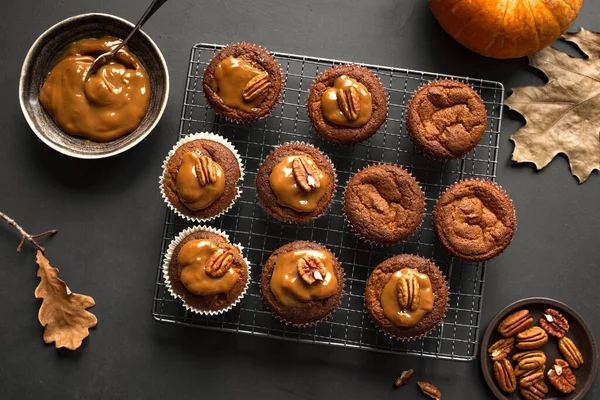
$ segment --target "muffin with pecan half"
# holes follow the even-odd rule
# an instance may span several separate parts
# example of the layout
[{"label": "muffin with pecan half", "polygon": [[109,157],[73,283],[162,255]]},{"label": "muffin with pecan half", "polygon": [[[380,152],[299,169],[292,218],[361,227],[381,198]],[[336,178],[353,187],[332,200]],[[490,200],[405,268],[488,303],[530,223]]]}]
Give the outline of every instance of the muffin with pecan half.
[{"label": "muffin with pecan half", "polygon": [[330,204],[334,194],[336,181],[336,172],[329,158],[314,147],[303,143],[287,143],[277,148],[269,154],[260,167],[256,177],[256,190],[260,204],[271,216],[283,222],[298,223],[306,223],[322,215]]},{"label": "muffin with pecan half", "polygon": [[363,141],[371,137],[385,121],[387,114],[387,97],[378,77],[368,69],[357,65],[339,65],[324,72],[316,78],[310,90],[307,104],[309,117],[315,130],[328,141],[341,144],[351,144]]},{"label": "muffin with pecan half", "polygon": [[422,257],[406,254],[401,254],[384,261],[375,268],[368,279],[365,291],[365,302],[371,318],[385,334],[398,339],[413,339],[425,335],[431,330],[444,318],[448,304],[448,287],[446,281],[439,268],[431,261]]},{"label": "muffin with pecan half", "polygon": [[277,104],[280,96],[282,85],[282,78],[280,65],[270,53],[261,47],[253,44],[245,43],[230,44],[221,50],[214,56],[204,72],[203,81],[203,90],[208,103],[215,112],[228,120],[238,123],[244,123],[254,121],[268,116]]},{"label": "muffin with pecan half", "polygon": [[284,321],[297,326],[314,324],[328,317],[340,303],[344,285],[344,274],[340,263],[334,255],[325,247],[314,242],[302,241],[297,241],[286,244],[274,251],[267,260],[263,267],[261,279],[261,289],[264,300],[277,316]]},{"label": "muffin with pecan half", "polygon": [[170,243],[166,256],[163,261],[163,276],[167,287],[171,295],[182,300],[184,305],[188,310],[201,314],[219,314],[230,309],[241,300],[248,287],[250,269],[248,261],[242,256],[240,248],[230,243],[227,236],[224,232],[205,226],[197,226],[183,231]]}]

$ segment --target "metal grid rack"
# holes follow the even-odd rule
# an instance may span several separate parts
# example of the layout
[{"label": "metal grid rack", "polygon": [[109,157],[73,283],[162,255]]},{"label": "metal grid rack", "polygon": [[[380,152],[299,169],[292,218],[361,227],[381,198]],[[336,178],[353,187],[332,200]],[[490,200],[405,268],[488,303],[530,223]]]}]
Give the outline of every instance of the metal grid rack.
[{"label": "metal grid rack", "polygon": [[[388,95],[389,111],[388,118],[377,134],[365,142],[351,146],[341,146],[326,142],[311,128],[304,103],[313,80],[320,73],[341,61],[279,53],[273,53],[282,66],[284,87],[280,101],[270,117],[258,122],[242,125],[231,124],[215,115],[206,103],[202,90],[202,74],[211,57],[224,46],[209,44],[196,44],[191,52],[178,139],[193,132],[210,131],[220,134],[234,143],[245,163],[245,177],[241,186],[242,196],[230,211],[208,224],[228,232],[232,242],[240,244],[253,267],[249,289],[241,303],[225,314],[216,316],[200,316],[185,310],[180,301],[171,297],[164,285],[161,270],[162,258],[171,239],[190,224],[167,210],[153,303],[152,314],[157,321],[174,323],[209,329],[259,335],[294,341],[325,344],[387,352],[465,361],[474,360],[477,351],[486,263],[469,263],[449,256],[436,240],[432,225],[432,210],[436,200],[447,187],[461,179],[477,177],[495,180],[504,93],[503,84],[485,80],[456,77],[470,84],[483,97],[488,114],[488,127],[479,145],[462,160],[439,162],[427,158],[413,148],[404,125],[405,107],[412,94],[421,84],[447,75],[371,65],[365,65],[378,75]],[[311,240],[324,244],[337,255],[345,270],[346,282],[342,303],[329,320],[308,328],[295,328],[278,321],[262,302],[260,291],[261,267],[273,250],[292,240]],[[412,253],[433,259],[447,277],[450,290],[449,306],[446,317],[436,329],[420,340],[401,342],[385,337],[369,319],[364,303],[364,290],[367,278],[374,267],[387,258],[402,253]],[[351,175],[365,166],[378,162],[391,162],[403,166],[421,183],[426,195],[426,214],[422,225],[411,237],[391,247],[372,247],[355,236],[344,220],[342,201],[343,190]],[[291,141],[303,141],[314,145],[326,153],[334,163],[338,174],[338,183],[335,197],[329,210],[324,216],[306,225],[285,224],[269,217],[256,201],[255,178],[260,163],[276,146]]]}]

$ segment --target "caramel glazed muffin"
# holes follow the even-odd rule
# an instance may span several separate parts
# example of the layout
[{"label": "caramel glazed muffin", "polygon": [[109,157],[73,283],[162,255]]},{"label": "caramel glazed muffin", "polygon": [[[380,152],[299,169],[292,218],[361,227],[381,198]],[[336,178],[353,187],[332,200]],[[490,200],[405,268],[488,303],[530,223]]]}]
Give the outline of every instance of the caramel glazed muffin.
[{"label": "caramel glazed muffin", "polygon": [[280,96],[282,84],[281,68],[277,60],[265,50],[257,45],[245,43],[229,45],[217,53],[206,68],[203,78],[203,90],[208,103],[217,114],[233,122],[241,123],[253,121],[268,116],[276,105]]},{"label": "caramel glazed muffin", "polygon": [[319,134],[329,141],[340,144],[351,144],[363,141],[372,136],[385,121],[387,114],[387,100],[385,92],[378,77],[367,69],[357,65],[340,65],[327,70],[318,77],[311,88],[308,98],[308,114],[314,128]]},{"label": "caramel glazed muffin", "polygon": [[436,203],[433,213],[433,221],[436,234],[438,238],[447,250],[453,255],[469,261],[482,261],[490,259],[501,253],[510,244],[516,229],[516,214],[512,202],[504,190],[499,186],[491,181],[479,180],[467,180],[458,182],[445,191]]},{"label": "caramel glazed muffin", "polygon": [[186,305],[196,312],[202,313],[226,310],[239,299],[244,292],[248,278],[248,267],[238,248],[232,245],[223,236],[207,231],[197,231],[184,238],[175,248],[168,266],[168,281],[173,293],[180,297]]},{"label": "caramel glazed muffin", "polygon": [[259,201],[262,207],[273,217],[283,222],[298,223],[306,223],[318,217],[324,213],[332,200],[335,189],[336,179],[335,171],[330,160],[318,150],[312,146],[302,143],[289,143],[276,148],[265,160],[260,167],[256,177],[256,188]]},{"label": "caramel glazed muffin", "polygon": [[430,260],[414,255],[402,254],[386,260],[377,266],[368,279],[365,291],[365,302],[372,320],[388,335],[399,339],[418,338],[431,330],[444,318],[448,304],[448,289],[445,279],[438,267]]},{"label": "caramel glazed muffin", "polygon": [[459,81],[445,79],[434,81],[422,87],[415,93],[408,106],[407,115],[407,126],[411,139],[418,149],[426,155],[433,158],[443,160],[459,159],[477,146],[484,134],[487,124],[486,108],[482,99],[471,87]]},{"label": "caramel glazed muffin", "polygon": [[423,216],[425,205],[425,196],[417,181],[405,170],[397,165],[387,164],[371,165],[357,173],[348,182],[344,196],[344,211],[347,219],[354,231],[367,240],[379,244],[392,244],[409,236],[420,224]]},{"label": "caramel glazed muffin", "polygon": [[208,139],[196,139],[181,145],[170,158],[165,167],[163,179],[163,190],[167,200],[177,210],[185,216],[198,219],[205,219],[214,217],[227,209],[238,195],[237,182],[241,176],[241,170],[237,158],[224,144]]},{"label": "caramel glazed muffin", "polygon": [[297,326],[307,325],[321,321],[331,314],[341,301],[344,284],[343,270],[337,258],[325,247],[313,242],[303,241],[297,241],[286,244],[274,251],[267,260],[262,270],[261,283],[261,288],[264,300],[277,316],[287,322]]}]

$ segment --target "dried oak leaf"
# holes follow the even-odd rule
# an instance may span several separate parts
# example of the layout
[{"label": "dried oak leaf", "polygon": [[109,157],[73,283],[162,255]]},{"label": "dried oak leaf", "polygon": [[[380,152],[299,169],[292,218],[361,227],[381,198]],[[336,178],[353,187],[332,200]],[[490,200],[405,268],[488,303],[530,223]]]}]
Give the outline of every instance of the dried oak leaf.
[{"label": "dried oak leaf", "polygon": [[515,145],[512,159],[517,162],[533,162],[538,170],[544,168],[559,152],[568,156],[572,174],[582,183],[587,179],[594,169],[600,169],[600,34],[582,29],[576,33],[564,33],[565,39],[577,45],[589,58],[577,59],[550,47],[529,56],[530,66],[540,70],[548,76],[548,84],[541,86],[515,88],[512,95],[506,100],[506,105],[518,112],[526,119],[526,125],[510,137]]},{"label": "dried oak leaf", "polygon": [[35,297],[44,299],[37,315],[41,324],[45,328],[43,337],[45,344],[54,342],[57,348],[65,347],[70,350],[75,350],[81,346],[82,342],[89,334],[89,329],[97,325],[97,318],[85,309],[95,306],[95,302],[92,297],[71,292],[64,281],[58,278],[58,269],[50,266],[48,259],[38,250],[36,260],[39,267],[37,272],[40,282],[35,291]]}]

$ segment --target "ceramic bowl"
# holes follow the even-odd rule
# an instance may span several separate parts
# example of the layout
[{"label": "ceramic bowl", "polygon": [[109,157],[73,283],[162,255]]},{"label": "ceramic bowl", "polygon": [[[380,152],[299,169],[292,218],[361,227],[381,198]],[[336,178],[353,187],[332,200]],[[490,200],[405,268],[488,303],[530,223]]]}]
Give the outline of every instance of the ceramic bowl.
[{"label": "ceramic bowl", "polygon": [[120,138],[106,143],[94,142],[67,134],[61,130],[39,101],[40,91],[47,75],[58,60],[66,46],[80,39],[111,35],[124,39],[135,25],[114,15],[93,13],[74,16],[61,21],[44,32],[34,43],[27,54],[21,71],[19,91],[19,98],[23,114],[34,133],[46,144],[59,152],[73,157],[89,159],[109,157],[126,151],[142,141],[153,129],[160,119],[166,106],[169,92],[169,77],[166,63],[159,49],[150,37],[141,31],[132,37],[128,44],[130,51],[137,56],[149,75],[151,94],[148,111],[138,127],[131,133]]}]

